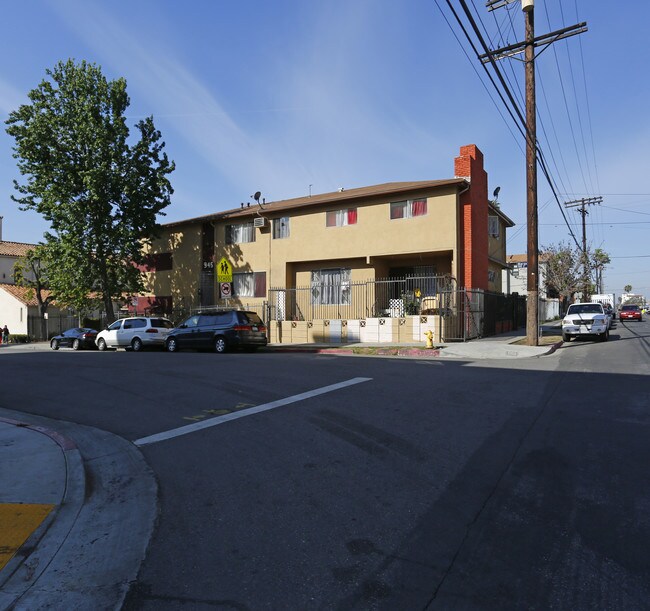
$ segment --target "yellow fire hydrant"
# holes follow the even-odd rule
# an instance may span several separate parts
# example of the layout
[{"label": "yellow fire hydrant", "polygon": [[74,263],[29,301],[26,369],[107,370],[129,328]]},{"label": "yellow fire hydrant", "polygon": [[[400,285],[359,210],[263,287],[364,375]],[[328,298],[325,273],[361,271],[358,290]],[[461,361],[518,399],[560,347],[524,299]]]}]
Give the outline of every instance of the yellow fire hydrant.
[{"label": "yellow fire hydrant", "polygon": [[424,334],[426,338],[426,348],[429,349],[433,349],[433,333],[431,330],[427,330]]}]

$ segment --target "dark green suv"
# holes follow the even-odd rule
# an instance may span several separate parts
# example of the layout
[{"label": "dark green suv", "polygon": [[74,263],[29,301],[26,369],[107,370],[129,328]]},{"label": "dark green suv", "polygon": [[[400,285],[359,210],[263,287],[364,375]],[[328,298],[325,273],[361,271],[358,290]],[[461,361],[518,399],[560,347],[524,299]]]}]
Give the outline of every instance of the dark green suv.
[{"label": "dark green suv", "polygon": [[184,349],[194,349],[198,350],[209,349],[222,353],[233,348],[243,348],[253,350],[261,346],[267,346],[266,327],[260,317],[254,312],[237,310],[217,310],[200,312],[191,316],[170,332],[165,341],[166,351],[173,352]]}]

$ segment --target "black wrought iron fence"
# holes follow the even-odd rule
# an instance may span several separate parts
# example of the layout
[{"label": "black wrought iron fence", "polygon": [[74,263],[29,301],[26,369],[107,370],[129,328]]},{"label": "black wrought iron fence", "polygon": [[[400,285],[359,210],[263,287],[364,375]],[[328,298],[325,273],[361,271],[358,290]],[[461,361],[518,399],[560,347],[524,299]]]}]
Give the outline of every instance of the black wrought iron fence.
[{"label": "black wrought iron fence", "polygon": [[355,282],[323,282],[295,288],[271,288],[269,292],[269,306],[275,309],[275,320],[295,320],[293,321],[324,319],[362,319],[374,317],[400,317],[428,312],[434,314],[440,306],[439,295],[441,290],[450,290],[456,283],[450,276],[413,276],[400,278],[389,278]]}]

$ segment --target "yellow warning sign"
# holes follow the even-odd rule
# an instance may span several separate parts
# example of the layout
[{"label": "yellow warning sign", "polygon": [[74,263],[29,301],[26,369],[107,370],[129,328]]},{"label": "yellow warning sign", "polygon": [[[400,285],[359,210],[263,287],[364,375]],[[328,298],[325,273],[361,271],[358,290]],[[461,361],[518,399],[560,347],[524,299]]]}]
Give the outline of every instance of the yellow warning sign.
[{"label": "yellow warning sign", "polygon": [[229,261],[223,256],[219,261],[217,267],[217,281],[220,283],[232,283],[233,279],[232,267]]}]

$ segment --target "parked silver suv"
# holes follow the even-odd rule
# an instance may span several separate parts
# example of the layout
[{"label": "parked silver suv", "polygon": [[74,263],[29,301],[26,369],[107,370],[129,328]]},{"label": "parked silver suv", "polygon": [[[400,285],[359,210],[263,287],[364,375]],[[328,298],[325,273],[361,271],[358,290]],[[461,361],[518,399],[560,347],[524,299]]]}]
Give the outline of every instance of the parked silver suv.
[{"label": "parked silver suv", "polygon": [[144,348],[153,346],[163,348],[167,335],[174,326],[172,322],[166,318],[158,317],[131,317],[117,320],[97,335],[96,344],[99,350],[103,351],[109,348],[129,348],[135,351],[140,351]]}]

